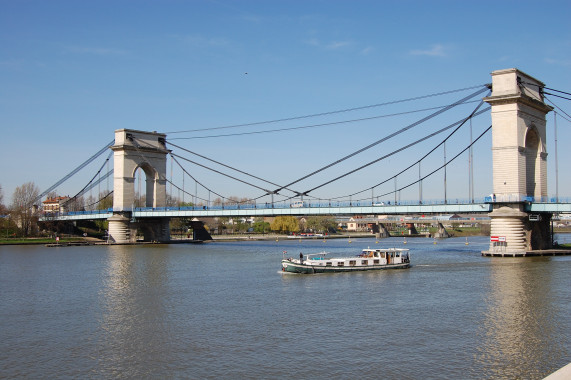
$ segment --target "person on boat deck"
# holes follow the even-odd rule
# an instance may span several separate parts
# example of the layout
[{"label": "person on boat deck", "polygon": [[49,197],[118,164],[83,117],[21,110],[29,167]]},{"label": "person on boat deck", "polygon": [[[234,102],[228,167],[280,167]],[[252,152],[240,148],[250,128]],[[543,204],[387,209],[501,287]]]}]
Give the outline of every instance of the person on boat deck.
[{"label": "person on boat deck", "polygon": [[303,264],[303,255],[300,251],[300,256],[299,254],[300,260],[300,264]]}]

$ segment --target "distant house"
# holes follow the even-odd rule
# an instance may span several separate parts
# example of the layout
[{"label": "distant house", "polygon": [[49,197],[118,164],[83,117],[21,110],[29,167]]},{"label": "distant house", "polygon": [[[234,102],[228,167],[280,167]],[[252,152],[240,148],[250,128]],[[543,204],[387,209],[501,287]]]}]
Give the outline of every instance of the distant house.
[{"label": "distant house", "polygon": [[370,220],[357,216],[353,216],[355,217],[351,217],[347,223],[347,231],[365,231],[369,230],[370,226],[369,227],[370,221]]},{"label": "distant house", "polygon": [[69,200],[69,196],[60,196],[62,197],[57,197],[49,199],[46,199],[46,200],[42,202],[43,206],[43,212],[49,214],[54,213],[65,212],[65,208],[64,207],[65,203]]}]

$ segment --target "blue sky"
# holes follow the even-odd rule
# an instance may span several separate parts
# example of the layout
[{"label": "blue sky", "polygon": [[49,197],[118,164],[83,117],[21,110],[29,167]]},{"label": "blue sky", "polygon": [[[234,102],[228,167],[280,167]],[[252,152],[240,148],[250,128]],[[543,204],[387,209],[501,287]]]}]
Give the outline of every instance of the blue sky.
[{"label": "blue sky", "polygon": [[[114,130],[123,128],[167,132],[216,127],[301,116],[370,105],[488,83],[493,70],[515,67],[543,81],[548,87],[571,92],[571,29],[568,22],[571,6],[568,1],[388,1],[56,1],[0,1],[0,126],[1,130],[0,181],[7,204],[16,186],[32,180],[43,191],[113,139]],[[172,141],[177,144],[276,183],[286,184],[393,132],[428,114],[424,113],[281,132]],[[200,136],[304,126],[383,115],[445,105],[471,93],[467,91],[417,102],[263,125],[192,133],[169,133],[167,138]],[[412,163],[442,139],[438,137],[403,154],[391,158],[319,190],[313,195],[324,198],[339,196],[370,187]],[[296,186],[297,191],[305,191],[467,115],[475,105],[471,104],[426,126],[419,127]],[[490,139],[488,135],[475,146],[475,195],[484,196],[491,192]],[[255,197],[261,192],[189,165],[186,169],[211,188],[227,196]],[[559,195],[571,196],[571,181],[567,175],[571,154],[566,148],[571,137],[570,122],[558,119]],[[447,184],[448,198],[468,198],[467,155],[450,167]],[[549,193],[555,193],[553,115],[548,115]],[[85,175],[57,189],[60,194],[74,195],[98,169],[94,165]],[[437,176],[423,185],[423,198],[443,198],[443,179]],[[449,157],[469,142],[466,131],[446,148]],[[473,121],[474,136],[490,125],[489,113]],[[443,152],[422,166],[425,171],[443,162]],[[569,101],[551,97],[570,115]],[[418,187],[412,187],[402,198],[418,198]],[[399,180],[399,185],[418,177],[416,172]],[[379,187],[374,195],[385,192]]]}]

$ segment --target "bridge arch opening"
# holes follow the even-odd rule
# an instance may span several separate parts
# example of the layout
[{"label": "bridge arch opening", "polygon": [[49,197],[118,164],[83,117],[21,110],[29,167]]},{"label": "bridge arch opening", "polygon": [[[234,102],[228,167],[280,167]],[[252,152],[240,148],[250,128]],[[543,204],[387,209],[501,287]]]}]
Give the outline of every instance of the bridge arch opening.
[{"label": "bridge arch opening", "polygon": [[142,163],[134,168],[133,176],[134,180],[133,182],[135,198],[134,199],[134,207],[155,207],[155,198],[158,176],[158,172],[153,167],[146,163]]},{"label": "bridge arch opening", "polygon": [[525,172],[526,196],[535,196],[537,188],[537,175],[539,175],[538,170],[540,167],[540,154],[542,146],[539,134],[534,124],[528,129],[525,135],[525,142],[524,149],[526,174]]}]

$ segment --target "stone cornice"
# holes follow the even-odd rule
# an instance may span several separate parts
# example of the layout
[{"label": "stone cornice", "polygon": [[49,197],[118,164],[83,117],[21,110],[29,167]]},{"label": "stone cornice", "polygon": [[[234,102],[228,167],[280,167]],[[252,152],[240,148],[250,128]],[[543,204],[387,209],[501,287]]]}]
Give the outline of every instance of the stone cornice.
[{"label": "stone cornice", "polygon": [[542,102],[526,95],[518,94],[511,94],[513,95],[508,95],[492,96],[483,98],[483,100],[493,106],[498,105],[512,104],[516,103],[525,105],[538,110],[545,113],[552,111],[553,107],[549,106]]},{"label": "stone cornice", "polygon": [[166,149],[162,149],[153,147],[149,147],[145,146],[136,147],[132,145],[122,144],[124,145],[114,145],[110,147],[111,150],[116,151],[132,151],[139,152],[152,153],[167,154],[171,152],[172,152],[172,150]]}]

